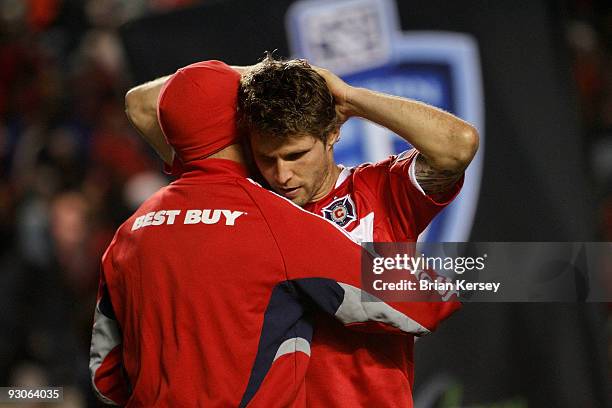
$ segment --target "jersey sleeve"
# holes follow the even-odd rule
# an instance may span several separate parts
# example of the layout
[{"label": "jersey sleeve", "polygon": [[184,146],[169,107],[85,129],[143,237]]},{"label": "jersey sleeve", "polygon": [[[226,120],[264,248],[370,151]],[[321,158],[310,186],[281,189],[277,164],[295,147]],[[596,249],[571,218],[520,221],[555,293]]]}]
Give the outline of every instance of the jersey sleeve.
[{"label": "jersey sleeve", "polygon": [[105,260],[111,251],[107,251],[103,259],[97,296],[92,333],[89,366],[91,382],[96,395],[105,404],[124,406],[129,397],[129,383],[123,367],[121,331],[114,312],[105,276],[110,266]]},{"label": "jersey sleeve", "polygon": [[325,312],[333,316],[346,326],[357,330],[403,333],[418,335],[427,335],[438,323],[459,306],[448,305],[444,302],[424,302],[414,306],[412,302],[385,302],[373,296],[362,284],[361,274],[362,268],[371,268],[372,257],[363,248],[352,241],[346,233],[327,220],[298,208],[289,202],[282,203],[294,207],[287,210],[279,207],[264,215],[279,248],[285,265],[286,277],[298,293]]},{"label": "jersey sleeve", "polygon": [[447,206],[460,192],[464,179],[463,175],[457,182],[444,193],[433,195],[426,194],[417,182],[415,171],[415,163],[419,152],[415,149],[411,149],[373,165],[358,169],[363,175],[362,179],[377,197],[384,197],[384,202],[389,208],[391,218],[404,233],[413,230],[417,235],[421,233],[439,212]]}]

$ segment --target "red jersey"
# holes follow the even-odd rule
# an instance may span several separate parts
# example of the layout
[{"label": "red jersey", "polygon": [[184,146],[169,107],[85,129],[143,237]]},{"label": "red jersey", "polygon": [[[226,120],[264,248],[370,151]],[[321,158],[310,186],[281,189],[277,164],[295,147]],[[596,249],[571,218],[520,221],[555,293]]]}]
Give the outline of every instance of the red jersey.
[{"label": "red jersey", "polygon": [[[413,337],[374,334],[360,335],[342,330],[342,326],[325,316],[318,314],[312,346],[312,358],[307,372],[308,404],[313,407],[412,407],[413,367]],[[306,205],[305,209],[328,219],[346,230],[358,242],[398,242],[415,241],[430,222],[460,191],[463,178],[437,201],[423,192],[415,177],[414,164],[418,152],[414,149],[374,164],[364,164],[352,169],[344,168],[339,176],[334,189],[321,200]],[[413,307],[421,310],[425,315],[429,311],[437,313],[431,304],[412,303]],[[445,317],[461,306],[458,302],[445,303]]]},{"label": "red jersey", "polygon": [[[90,358],[90,371],[95,391],[104,402],[133,407],[185,407],[190,406],[239,407],[304,407],[307,403],[305,378],[311,352],[313,310],[326,314],[351,328],[417,335],[427,333],[447,312],[444,306],[433,303],[426,313],[410,304],[362,303],[359,274],[362,258],[361,248],[349,239],[344,232],[322,218],[309,213],[245,178],[245,170],[234,162],[218,159],[205,159],[187,163],[180,178],[151,197],[118,230],[102,259],[100,285],[94,318]],[[331,378],[330,390],[337,388]]]}]

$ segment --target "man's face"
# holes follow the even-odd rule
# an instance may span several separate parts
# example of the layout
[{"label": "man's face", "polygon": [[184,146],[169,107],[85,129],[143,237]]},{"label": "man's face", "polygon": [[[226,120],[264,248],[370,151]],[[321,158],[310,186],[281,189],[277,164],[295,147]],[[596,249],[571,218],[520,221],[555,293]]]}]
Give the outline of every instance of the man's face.
[{"label": "man's face", "polygon": [[294,136],[279,140],[273,137],[255,134],[251,136],[251,143],[255,162],[261,173],[273,190],[300,206],[324,197],[331,189],[335,182],[333,155],[333,143],[337,137],[337,133],[329,136],[327,143],[323,143],[320,139],[309,135]]}]

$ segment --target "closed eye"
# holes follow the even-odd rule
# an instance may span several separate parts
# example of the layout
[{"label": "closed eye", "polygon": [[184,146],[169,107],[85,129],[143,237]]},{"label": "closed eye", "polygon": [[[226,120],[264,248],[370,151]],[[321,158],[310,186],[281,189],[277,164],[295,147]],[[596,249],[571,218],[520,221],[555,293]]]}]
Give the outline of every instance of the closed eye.
[{"label": "closed eye", "polygon": [[285,158],[286,161],[295,161],[299,159],[305,155],[308,151],[309,150],[305,150],[305,151],[296,152],[286,155]]}]

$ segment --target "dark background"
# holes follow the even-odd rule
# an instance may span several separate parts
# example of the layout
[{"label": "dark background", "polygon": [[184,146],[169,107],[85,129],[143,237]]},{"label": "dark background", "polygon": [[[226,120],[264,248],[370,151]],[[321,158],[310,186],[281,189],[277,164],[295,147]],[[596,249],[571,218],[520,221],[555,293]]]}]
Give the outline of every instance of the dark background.
[{"label": "dark background", "polygon": [[[159,171],[159,163],[130,127],[123,114],[123,95],[130,86],[173,72],[177,68],[197,60],[213,58],[240,65],[254,64],[267,49],[289,56],[283,17],[291,1],[118,1],[8,1],[2,2],[0,32],[0,235],[3,249],[0,253],[0,385],[35,383],[64,385],[74,406],[94,405],[88,386],[87,355],[99,257],[116,227],[136,208],[140,200],[166,181]],[[474,0],[420,2],[397,1],[403,30],[439,30],[472,33],[480,47],[485,97],[486,148],[483,183],[471,241],[612,241],[612,11],[603,1],[529,1],[497,2]],[[428,407],[428,395],[440,406],[489,406],[495,402],[515,407],[596,407],[609,405],[609,307],[601,304],[469,304],[433,336],[419,341],[417,352],[416,402]]]}]

